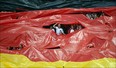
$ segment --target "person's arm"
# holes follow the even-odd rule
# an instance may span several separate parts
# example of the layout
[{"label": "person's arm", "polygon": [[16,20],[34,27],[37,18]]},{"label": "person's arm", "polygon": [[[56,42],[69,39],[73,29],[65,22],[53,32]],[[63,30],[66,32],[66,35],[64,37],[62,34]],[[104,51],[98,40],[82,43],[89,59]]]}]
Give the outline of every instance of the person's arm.
[{"label": "person's arm", "polygon": [[57,24],[56,22],[53,26],[55,28]]},{"label": "person's arm", "polygon": [[61,29],[61,33],[64,34],[65,34],[63,30],[64,29]]}]

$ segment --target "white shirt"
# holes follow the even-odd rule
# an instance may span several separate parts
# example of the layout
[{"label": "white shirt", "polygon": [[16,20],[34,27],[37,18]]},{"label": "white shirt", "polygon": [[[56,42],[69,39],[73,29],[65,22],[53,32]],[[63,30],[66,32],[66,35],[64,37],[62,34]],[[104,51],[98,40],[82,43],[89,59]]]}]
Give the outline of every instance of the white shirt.
[{"label": "white shirt", "polygon": [[73,28],[72,30],[71,28],[70,33],[74,32]]},{"label": "white shirt", "polygon": [[64,34],[64,32],[62,28],[56,27],[55,26],[56,30],[56,33],[57,35]]}]

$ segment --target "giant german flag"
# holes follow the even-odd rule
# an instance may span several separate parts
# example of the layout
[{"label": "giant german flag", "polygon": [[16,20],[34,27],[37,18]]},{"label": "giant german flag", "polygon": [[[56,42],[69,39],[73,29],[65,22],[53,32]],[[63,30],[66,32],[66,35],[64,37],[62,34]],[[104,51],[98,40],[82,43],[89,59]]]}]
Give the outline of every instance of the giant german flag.
[{"label": "giant german flag", "polygon": [[[84,8],[80,9],[68,8],[59,9],[45,10],[41,10],[22,12],[0,12],[0,67],[3,68],[115,68],[116,66],[116,15],[116,7],[107,7],[105,8]],[[56,35],[56,33],[50,29],[49,28],[56,23],[60,24],[63,29],[65,33],[65,35]],[[73,33],[69,33],[69,31],[71,27],[71,25],[75,26],[75,30]],[[77,25],[81,25],[82,29],[76,29]]]}]

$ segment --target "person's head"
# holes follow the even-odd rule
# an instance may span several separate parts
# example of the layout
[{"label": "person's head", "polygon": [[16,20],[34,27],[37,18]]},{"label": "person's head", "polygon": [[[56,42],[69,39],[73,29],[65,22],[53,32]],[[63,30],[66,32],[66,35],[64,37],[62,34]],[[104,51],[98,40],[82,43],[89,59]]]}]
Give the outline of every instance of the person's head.
[{"label": "person's head", "polygon": [[71,25],[71,29],[74,29],[74,27],[75,26]]},{"label": "person's head", "polygon": [[52,25],[51,27],[50,25],[50,29],[53,29]]},{"label": "person's head", "polygon": [[83,29],[82,28],[82,26],[81,25],[77,25],[77,30]]},{"label": "person's head", "polygon": [[61,26],[61,24],[58,24],[59,29]]}]

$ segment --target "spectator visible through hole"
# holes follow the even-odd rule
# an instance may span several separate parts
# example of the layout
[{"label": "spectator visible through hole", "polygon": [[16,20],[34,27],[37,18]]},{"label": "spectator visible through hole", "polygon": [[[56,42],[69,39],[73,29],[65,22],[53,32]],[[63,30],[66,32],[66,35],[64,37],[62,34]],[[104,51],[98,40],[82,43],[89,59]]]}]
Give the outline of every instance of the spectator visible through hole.
[{"label": "spectator visible through hole", "polygon": [[105,13],[101,12],[92,12],[90,13],[86,13],[85,16],[92,20],[100,17],[101,16],[107,15]]},{"label": "spectator visible through hole", "polygon": [[80,30],[84,28],[81,24],[62,24],[54,23],[56,24],[52,24],[48,26],[43,26],[43,28],[51,29],[53,31],[58,35],[65,34],[63,35],[67,34],[72,33],[78,30]]},{"label": "spectator visible through hole", "polygon": [[[53,28],[55,28],[57,36],[58,35],[65,34],[63,29],[61,28],[61,24],[55,23],[53,26]],[[56,27],[56,25],[57,25],[57,26]]]},{"label": "spectator visible through hole", "polygon": [[20,44],[20,45],[16,47],[17,46],[10,46],[6,49],[11,50],[19,50],[23,49],[24,46],[22,45],[24,44]]}]

